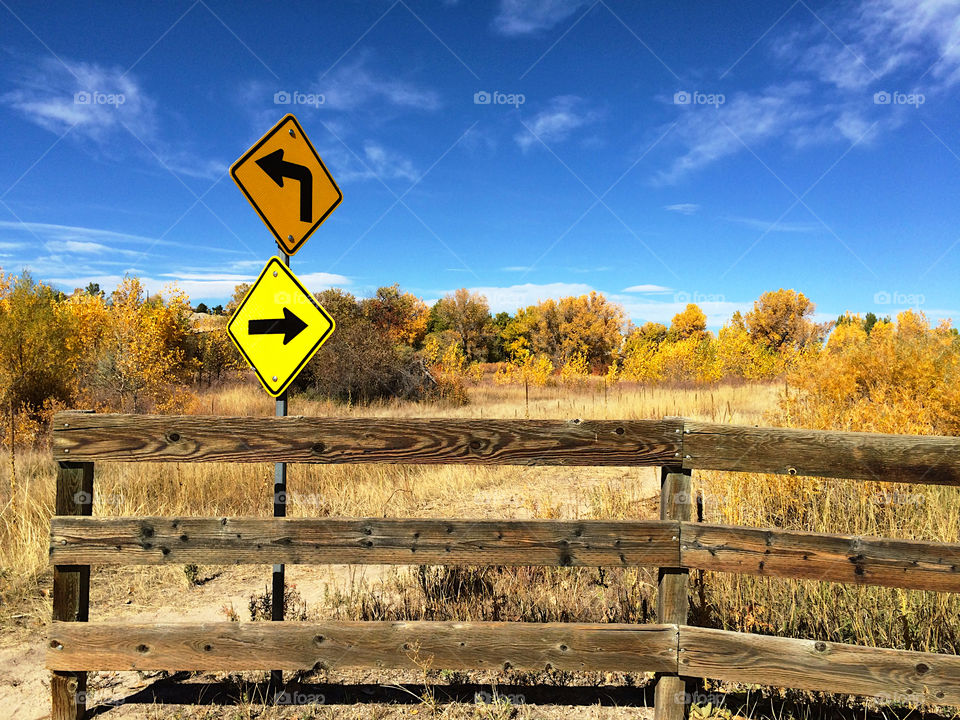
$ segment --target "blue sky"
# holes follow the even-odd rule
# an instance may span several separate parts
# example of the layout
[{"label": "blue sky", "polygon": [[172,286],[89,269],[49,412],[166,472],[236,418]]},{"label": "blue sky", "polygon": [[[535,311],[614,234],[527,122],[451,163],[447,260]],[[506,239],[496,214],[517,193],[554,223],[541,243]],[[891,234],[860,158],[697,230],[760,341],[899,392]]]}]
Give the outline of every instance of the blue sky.
[{"label": "blue sky", "polygon": [[236,283],[252,279],[277,247],[226,171],[285,112],[294,112],[343,190],[344,201],[292,260],[293,270],[315,291],[335,284],[362,296],[393,281],[430,301],[460,286],[485,292],[494,312],[595,288],[624,305],[634,322],[667,321],[689,300],[700,303],[715,328],[766,290],[793,287],[813,298],[823,319],[847,310],[891,314],[912,305],[933,318],[960,317],[960,125],[960,3],[928,0],[828,3],[809,0],[730,3],[527,0],[490,1],[382,0],[312,4],[197,2],[59,4],[0,0],[0,116],[4,161],[0,165],[0,265],[10,273],[29,267],[35,276],[69,291],[94,280],[110,290],[126,272],[142,276],[152,290],[175,281],[196,301],[225,302]]}]

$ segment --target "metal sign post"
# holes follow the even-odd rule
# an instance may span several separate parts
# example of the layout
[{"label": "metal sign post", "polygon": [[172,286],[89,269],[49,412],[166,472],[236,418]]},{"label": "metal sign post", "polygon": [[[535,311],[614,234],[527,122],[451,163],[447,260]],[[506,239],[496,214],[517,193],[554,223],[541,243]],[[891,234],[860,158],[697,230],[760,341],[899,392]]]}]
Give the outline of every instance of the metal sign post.
[{"label": "metal sign post", "polygon": [[[271,258],[231,318],[227,327],[228,335],[256,373],[265,390],[275,398],[275,417],[286,417],[288,413],[288,386],[334,330],[335,323],[309,291],[290,271],[290,258],[340,203],[343,195],[295,117],[289,113],[243,155],[230,169],[231,176],[274,236],[281,249],[281,258]],[[285,564],[274,564],[272,572],[271,621],[284,620]],[[286,517],[287,482],[286,463],[275,463],[273,517]],[[275,704],[284,685],[282,670],[271,670],[268,693]]]},{"label": "metal sign post", "polygon": [[[282,621],[284,617],[285,583],[285,564],[274,564],[272,574],[272,598],[271,621]],[[273,517],[286,517],[287,481],[287,468],[285,462],[275,463]],[[276,397],[275,406],[275,417],[286,417],[288,413],[288,396],[285,389],[282,394]],[[270,683],[271,695],[275,698],[276,693],[283,687],[283,677],[282,670],[272,670]],[[284,253],[282,257],[286,266],[290,268],[290,256]]]}]

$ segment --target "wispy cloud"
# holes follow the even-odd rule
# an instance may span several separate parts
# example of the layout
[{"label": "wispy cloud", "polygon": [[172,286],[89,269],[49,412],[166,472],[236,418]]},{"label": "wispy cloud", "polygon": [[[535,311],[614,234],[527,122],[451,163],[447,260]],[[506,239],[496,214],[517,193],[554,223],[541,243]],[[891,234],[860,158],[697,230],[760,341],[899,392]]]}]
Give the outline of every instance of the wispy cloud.
[{"label": "wispy cloud", "polygon": [[227,164],[185,147],[182,138],[175,142],[166,141],[162,132],[157,102],[144,88],[137,78],[118,67],[95,63],[42,57],[36,60],[17,64],[7,76],[14,89],[0,95],[0,102],[12,108],[29,121],[57,135],[65,135],[71,140],[89,143],[100,154],[114,158],[131,152],[153,167],[158,163],[178,174],[211,180],[225,174]]},{"label": "wispy cloud", "polygon": [[90,252],[94,245],[101,245],[109,249],[115,249],[120,245],[134,245],[133,250],[144,251],[157,246],[187,248],[229,254],[246,252],[232,248],[213,245],[208,247],[195,243],[185,243],[131,233],[95,228],[36,222],[0,221],[0,234],[7,235],[14,234],[27,237],[27,241],[21,240],[16,241],[16,247],[26,247],[35,246],[38,239],[45,246],[50,243],[76,243],[73,247],[79,251],[86,246]]},{"label": "wispy cloud", "polygon": [[908,80],[915,83],[929,69],[929,79],[950,87],[960,79],[960,4],[955,0],[862,0],[851,11],[843,5],[825,11],[806,28],[779,39],[774,45],[776,53],[782,58],[815,75],[822,81],[842,90],[861,90],[882,80],[893,78],[899,73],[908,73]]},{"label": "wispy cloud", "polygon": [[685,215],[692,215],[698,212],[701,206],[699,204],[691,203],[679,203],[665,206],[664,209],[671,212],[674,212]]},{"label": "wispy cloud", "polygon": [[515,135],[515,140],[524,152],[534,145],[539,145],[541,141],[547,145],[566,140],[574,130],[596,121],[599,113],[588,108],[582,98],[571,95],[554,97],[549,103],[547,108],[538,113],[529,121],[525,121],[526,129]]},{"label": "wispy cloud", "polygon": [[[567,296],[577,296],[589,293],[593,288],[587,284],[556,282],[557,283],[539,284],[528,283],[502,287],[494,286],[475,287],[470,288],[471,292],[477,292],[487,297],[492,312],[507,312],[514,313],[519,308],[529,306],[548,299],[556,299]],[[454,292],[452,289],[439,292],[440,296]]]},{"label": "wispy cloud", "polygon": [[786,233],[810,233],[823,230],[822,224],[815,222],[787,222],[781,221],[777,222],[755,218],[741,217],[725,217],[724,219],[730,222],[740,224],[765,233],[779,232]]},{"label": "wispy cloud", "polygon": [[143,137],[154,137],[156,130],[156,103],[142,88],[133,76],[125,75],[121,68],[104,66],[94,63],[67,61],[63,62],[45,57],[31,63],[23,63],[8,77],[15,87],[0,97],[0,101],[12,107],[30,121],[56,134],[61,134],[72,128],[72,132],[101,144],[107,142],[114,133],[125,125]]},{"label": "wispy cloud", "polygon": [[494,29],[499,33],[508,36],[519,36],[532,34],[549,29],[571,16],[580,8],[587,5],[587,0],[501,0],[499,11],[493,22]]},{"label": "wispy cloud", "polygon": [[632,293],[643,293],[656,294],[672,292],[672,288],[653,284],[640,284],[628,287],[623,290],[623,292]]},{"label": "wispy cloud", "polygon": [[[179,271],[146,276],[141,272],[130,273],[138,275],[148,293],[153,294],[161,292],[174,286],[184,291],[192,301],[207,300],[224,300],[229,298],[238,284],[254,282],[257,274],[230,273],[196,270],[187,268]],[[118,286],[123,278],[123,274],[111,273],[86,273],[74,275],[51,277],[47,281],[67,291],[96,282],[107,291]],[[312,293],[333,287],[347,287],[352,283],[346,276],[329,273],[319,272],[315,273],[302,273],[297,276]]]},{"label": "wispy cloud", "polygon": [[672,135],[687,149],[656,177],[659,182],[669,184],[724,157],[743,151],[745,144],[751,147],[760,145],[772,138],[778,138],[806,126],[817,114],[801,101],[810,91],[805,84],[794,82],[785,86],[771,87],[759,93],[740,92],[734,95],[717,108],[686,105],[676,106],[681,116]]},{"label": "wispy cloud", "polygon": [[357,61],[340,65],[329,75],[316,82],[317,91],[324,96],[324,102],[318,108],[342,111],[351,111],[363,106],[387,106],[430,111],[441,108],[441,99],[436,91],[413,82],[396,77],[394,73],[380,74],[371,68],[372,62],[369,55],[362,55]]}]

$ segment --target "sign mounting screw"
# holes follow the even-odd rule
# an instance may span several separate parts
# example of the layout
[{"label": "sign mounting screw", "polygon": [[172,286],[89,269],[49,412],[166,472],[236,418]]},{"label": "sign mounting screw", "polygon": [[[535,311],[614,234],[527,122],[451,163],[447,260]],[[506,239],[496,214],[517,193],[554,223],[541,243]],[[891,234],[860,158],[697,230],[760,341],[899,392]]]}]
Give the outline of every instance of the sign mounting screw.
[{"label": "sign mounting screw", "polygon": [[292,127],[288,129],[289,134],[291,137],[295,137],[295,133]]},{"label": "sign mounting screw", "polygon": [[275,383],[278,379],[277,376],[272,376],[272,379]]},{"label": "sign mounting screw", "polygon": [[277,277],[278,276],[278,272],[277,271],[273,271],[273,277]]}]

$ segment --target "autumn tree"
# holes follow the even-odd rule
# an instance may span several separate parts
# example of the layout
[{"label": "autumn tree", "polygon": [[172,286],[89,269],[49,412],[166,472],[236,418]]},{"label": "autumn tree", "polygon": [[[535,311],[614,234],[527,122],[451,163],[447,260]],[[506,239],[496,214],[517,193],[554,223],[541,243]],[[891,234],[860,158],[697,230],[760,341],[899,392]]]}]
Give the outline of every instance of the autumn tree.
[{"label": "autumn tree", "polygon": [[705,314],[697,304],[689,303],[684,310],[673,317],[668,335],[669,341],[677,341],[689,338],[696,340],[702,340],[706,335],[707,319]]},{"label": "autumn tree", "polygon": [[232,296],[225,309],[225,313],[232,316],[248,293],[251,287],[250,283],[242,283],[235,286]]},{"label": "autumn tree", "polygon": [[558,301],[549,299],[538,304],[519,310],[504,332],[505,348],[515,360],[523,361],[531,355],[544,355],[551,359],[554,366],[562,367],[575,355],[580,354],[593,369],[606,368],[614,359],[614,353],[619,347],[626,318],[622,307],[609,301],[600,293],[592,292],[588,295],[562,298]]},{"label": "autumn tree", "polygon": [[395,343],[416,347],[421,344],[426,334],[429,309],[423,301],[410,293],[401,292],[397,283],[390,286],[378,288],[374,297],[366,299],[361,303],[365,316],[382,332],[386,333]]},{"label": "autumn tree", "polygon": [[468,361],[477,361],[486,359],[488,352],[488,346],[494,331],[487,300],[483,295],[471,292],[465,288],[461,288],[439,300],[431,311],[433,331],[451,330],[456,333],[464,353]]},{"label": "autumn tree", "polygon": [[189,320],[190,308],[188,299],[180,290],[172,289],[167,299],[146,298],[142,283],[137,278],[125,277],[118,288],[113,292],[94,381],[103,390],[114,397],[120,410],[138,412],[149,404],[162,411],[183,409],[192,400],[189,394],[177,390],[194,374],[187,355],[187,339],[190,332]]},{"label": "autumn tree", "polygon": [[780,289],[776,291],[763,293],[758,300],[754,302],[753,309],[743,316],[743,321],[753,340],[777,352],[800,351],[820,345],[832,326],[832,323],[815,323],[812,319],[815,309],[814,303],[801,293],[791,290]]},{"label": "autumn tree", "polygon": [[48,286],[34,281],[28,271],[16,278],[0,272],[0,391],[5,409],[12,405],[17,412],[23,410],[32,415],[37,414],[48,400],[68,403],[76,391],[75,374],[78,350],[73,319],[60,302],[60,293]]}]

